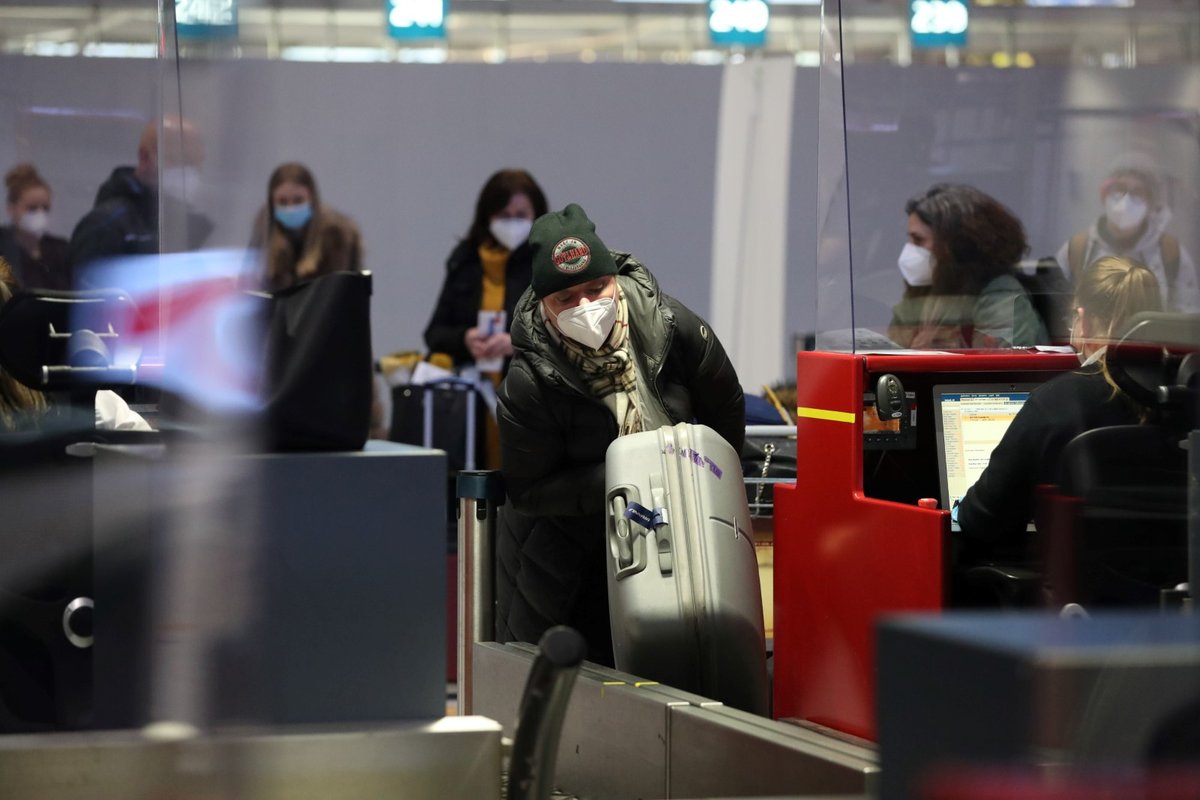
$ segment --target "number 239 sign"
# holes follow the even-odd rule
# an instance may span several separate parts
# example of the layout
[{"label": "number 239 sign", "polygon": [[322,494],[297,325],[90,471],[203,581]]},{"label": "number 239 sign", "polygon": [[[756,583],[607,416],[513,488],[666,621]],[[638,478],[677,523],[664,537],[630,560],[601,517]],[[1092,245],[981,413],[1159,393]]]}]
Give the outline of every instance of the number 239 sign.
[{"label": "number 239 sign", "polygon": [[911,39],[914,47],[942,47],[950,45],[962,46],[966,44],[969,12],[967,0],[910,0],[910,25]]}]

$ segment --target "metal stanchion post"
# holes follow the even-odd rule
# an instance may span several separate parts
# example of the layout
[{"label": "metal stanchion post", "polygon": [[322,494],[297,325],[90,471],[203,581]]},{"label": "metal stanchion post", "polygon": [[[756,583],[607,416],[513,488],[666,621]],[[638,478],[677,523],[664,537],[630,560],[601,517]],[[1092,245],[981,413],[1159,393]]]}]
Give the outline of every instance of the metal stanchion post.
[{"label": "metal stanchion post", "polygon": [[1198,606],[1196,599],[1200,592],[1200,449],[1200,431],[1193,431],[1189,434],[1188,473],[1188,595],[1184,602],[1187,610],[1194,613]]},{"label": "metal stanchion post", "polygon": [[457,600],[458,628],[457,656],[458,660],[458,712],[464,715],[473,713],[471,692],[473,680],[472,647],[475,642],[494,640],[494,540],[498,508],[505,501],[501,473],[492,470],[458,472],[456,490],[458,501],[458,595]]}]

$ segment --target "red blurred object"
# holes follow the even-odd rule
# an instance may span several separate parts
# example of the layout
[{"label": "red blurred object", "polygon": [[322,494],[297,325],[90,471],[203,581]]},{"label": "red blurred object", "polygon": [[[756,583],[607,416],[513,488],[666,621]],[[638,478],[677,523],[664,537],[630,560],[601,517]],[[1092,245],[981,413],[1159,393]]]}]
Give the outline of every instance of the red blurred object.
[{"label": "red blurred object", "polygon": [[[1015,350],[896,355],[805,352],[797,354],[797,483],[775,487],[774,672],[774,713],[777,718],[800,718],[864,738],[876,740],[874,623],[884,613],[941,610],[947,601],[949,511],[909,504],[871,498],[864,495],[863,456],[863,399],[868,375],[893,373],[905,380],[905,389],[917,389],[917,404],[929,404],[928,388],[935,383],[991,382],[999,375],[1033,381],[1079,365],[1074,353],[1043,353]],[[919,423],[932,429],[933,420],[927,412]]]}]

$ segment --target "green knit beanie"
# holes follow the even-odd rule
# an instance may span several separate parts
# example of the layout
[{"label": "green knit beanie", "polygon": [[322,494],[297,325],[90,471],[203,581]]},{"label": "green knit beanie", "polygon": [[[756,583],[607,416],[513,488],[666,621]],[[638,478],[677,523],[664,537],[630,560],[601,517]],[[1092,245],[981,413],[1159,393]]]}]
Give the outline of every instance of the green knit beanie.
[{"label": "green knit beanie", "polygon": [[553,212],[540,216],[533,224],[529,237],[532,253],[532,290],[539,299],[572,286],[617,273],[617,267],[612,254],[596,234],[594,224],[578,204],[570,204],[560,212]]}]

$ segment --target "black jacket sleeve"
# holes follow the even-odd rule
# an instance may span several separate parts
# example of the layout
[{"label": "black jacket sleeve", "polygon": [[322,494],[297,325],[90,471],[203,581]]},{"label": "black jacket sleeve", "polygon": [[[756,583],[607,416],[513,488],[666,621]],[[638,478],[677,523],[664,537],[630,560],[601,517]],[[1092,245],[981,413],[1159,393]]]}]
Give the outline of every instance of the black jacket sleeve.
[{"label": "black jacket sleeve", "polygon": [[471,259],[469,246],[463,241],[451,254],[447,261],[444,281],[430,320],[424,332],[424,340],[430,353],[439,352],[449,354],[456,364],[470,363],[472,359],[464,340],[467,330],[476,326],[482,286],[482,269],[475,260]]},{"label": "black jacket sleeve", "polygon": [[125,240],[129,228],[121,218],[125,211],[121,209],[115,210],[101,206],[92,210],[79,221],[72,234],[68,248],[68,262],[71,269],[78,275],[80,269],[95,261],[124,253],[128,249]]},{"label": "black jacket sleeve", "polygon": [[745,407],[744,394],[735,370],[718,338],[707,323],[676,300],[669,298],[668,302],[676,318],[676,346],[682,347],[689,394],[697,421],[714,429],[733,446],[736,452],[741,453],[745,435]]},{"label": "black jacket sleeve", "polygon": [[602,511],[605,491],[605,464],[603,459],[588,464],[571,464],[567,452],[568,427],[558,422],[540,384],[532,374],[529,366],[518,359],[513,364],[500,388],[498,396],[498,415],[506,491],[517,512],[535,516],[581,516]]}]

